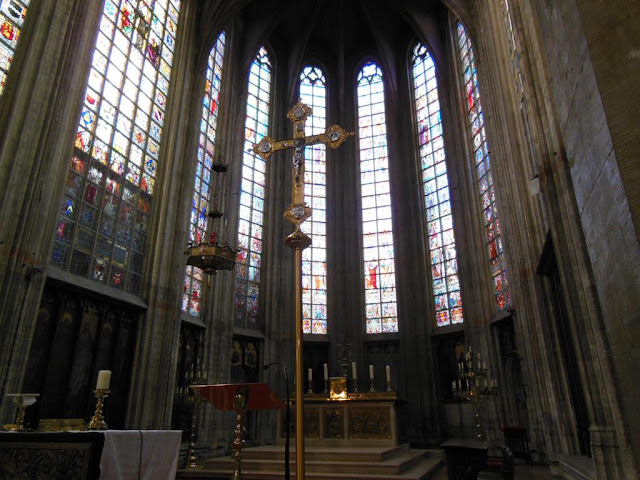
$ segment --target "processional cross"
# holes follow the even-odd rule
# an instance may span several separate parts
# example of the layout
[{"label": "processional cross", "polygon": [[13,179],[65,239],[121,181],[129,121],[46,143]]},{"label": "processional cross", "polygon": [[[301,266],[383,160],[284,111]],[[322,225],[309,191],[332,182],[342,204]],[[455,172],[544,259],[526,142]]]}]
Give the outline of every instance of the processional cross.
[{"label": "processional cross", "polygon": [[295,391],[296,413],[296,479],[305,479],[304,466],[304,409],[302,341],[302,250],[311,245],[311,238],[300,229],[300,225],[312,215],[312,209],[304,202],[304,180],[305,164],[304,149],[308,146],[318,144],[325,144],[334,149],[341,145],[354,132],[348,132],[338,125],[332,125],[323,133],[309,136],[305,136],[305,129],[306,121],[312,112],[311,108],[300,101],[286,115],[293,124],[293,139],[277,141],[267,135],[257,144],[253,145],[253,151],[261,157],[266,160],[276,151],[294,148],[292,171],[292,202],[284,213],[284,217],[296,227],[295,231],[286,238],[285,243],[288,247],[295,250],[295,317],[296,339],[296,385]]}]

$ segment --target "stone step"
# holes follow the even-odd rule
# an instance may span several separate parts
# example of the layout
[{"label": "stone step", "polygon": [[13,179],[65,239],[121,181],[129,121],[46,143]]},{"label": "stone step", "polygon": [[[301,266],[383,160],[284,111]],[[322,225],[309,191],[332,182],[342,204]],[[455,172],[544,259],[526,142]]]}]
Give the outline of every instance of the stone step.
[{"label": "stone step", "polygon": [[[305,475],[307,479],[320,480],[383,480],[399,479],[406,480],[426,480],[443,465],[443,461],[439,451],[413,450],[407,444],[394,447],[309,447],[305,449]],[[248,480],[272,480],[284,478],[284,447],[271,445],[244,449],[242,461],[242,478]],[[202,468],[179,470],[176,479],[198,478],[205,480],[227,480],[233,474],[233,458],[229,456],[207,460]],[[291,479],[295,478],[295,449],[290,450],[290,463]]]},{"label": "stone step", "polygon": [[[341,472],[337,473],[305,471],[305,479],[312,480],[427,480],[431,477],[443,467],[443,463],[441,459],[437,458],[423,458],[420,463],[416,465],[411,469],[402,473],[394,475],[369,472],[365,473],[361,473]],[[233,470],[229,469],[214,471],[200,468],[179,470],[176,479],[227,480],[232,476]],[[255,471],[242,468],[242,478],[245,480],[284,480],[284,473],[281,471]],[[296,477],[295,470],[292,465],[290,479],[295,480]]]},{"label": "stone step", "polygon": [[[348,472],[353,473],[367,473],[373,471],[378,474],[391,475],[399,474],[412,468],[424,458],[424,450],[413,450],[381,462],[361,461],[360,459],[344,460],[305,460],[305,472],[330,473]],[[253,471],[280,471],[284,469],[283,459],[256,459],[242,457],[242,470]],[[233,464],[231,457],[218,458],[206,462],[205,468],[215,470],[231,468]],[[290,468],[295,470],[295,463],[293,457],[290,461]]]},{"label": "stone step", "polygon": [[[355,460],[363,462],[382,462],[397,456],[405,454],[410,451],[409,444],[397,445],[399,446],[361,447],[311,447],[307,446],[305,449],[305,459],[307,462],[312,461],[335,461],[339,462],[346,461]],[[284,448],[279,445],[268,445],[264,446],[243,449],[243,461],[248,460],[260,459],[284,461],[285,455]],[[290,461],[294,461],[295,457],[295,447],[290,448]],[[214,462],[218,459],[214,458],[204,463]]]}]

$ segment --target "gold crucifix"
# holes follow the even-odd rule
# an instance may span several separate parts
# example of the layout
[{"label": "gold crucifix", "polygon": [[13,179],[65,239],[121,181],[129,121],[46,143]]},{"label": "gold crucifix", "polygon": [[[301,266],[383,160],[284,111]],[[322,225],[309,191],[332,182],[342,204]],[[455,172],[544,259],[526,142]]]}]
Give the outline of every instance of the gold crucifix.
[{"label": "gold crucifix", "polygon": [[311,239],[300,230],[300,225],[312,215],[312,209],[304,202],[304,180],[305,162],[304,151],[305,147],[322,143],[334,149],[341,145],[354,132],[348,132],[338,125],[332,125],[324,133],[315,135],[305,136],[305,124],[312,111],[310,107],[300,101],[288,112],[287,117],[293,122],[293,139],[277,141],[266,135],[261,141],[252,148],[254,152],[266,160],[277,151],[290,148],[294,149],[292,172],[292,203],[284,213],[284,217],[296,226],[296,231],[285,240],[285,244],[291,248],[301,250],[308,247],[311,243]]},{"label": "gold crucifix", "polygon": [[323,134],[305,136],[305,126],[307,118],[311,115],[312,109],[300,101],[287,113],[287,117],[293,122],[293,139],[277,141],[267,135],[257,144],[253,145],[253,151],[261,157],[266,160],[276,151],[294,148],[292,171],[292,202],[285,212],[284,217],[296,226],[295,231],[287,237],[284,244],[295,250],[295,314],[296,348],[296,380],[295,391],[296,413],[296,479],[301,480],[305,479],[304,456],[304,410],[302,332],[302,250],[311,245],[311,238],[300,229],[300,225],[312,215],[312,209],[304,202],[304,180],[305,164],[304,149],[308,146],[322,143],[334,149],[341,145],[354,132],[348,132],[338,125],[332,125]]}]

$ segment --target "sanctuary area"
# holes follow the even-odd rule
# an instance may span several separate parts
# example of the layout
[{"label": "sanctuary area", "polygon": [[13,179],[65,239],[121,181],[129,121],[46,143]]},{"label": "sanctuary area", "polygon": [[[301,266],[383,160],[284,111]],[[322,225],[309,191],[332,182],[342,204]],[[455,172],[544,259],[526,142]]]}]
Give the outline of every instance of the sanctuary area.
[{"label": "sanctuary area", "polygon": [[633,92],[640,81],[640,0],[305,0],[0,0],[0,427],[0,478],[22,478],[55,464],[89,479],[126,463],[141,476],[195,478],[421,479],[438,472],[451,479],[509,477],[515,464],[542,465],[553,477],[620,480],[640,477],[640,313],[640,97]]}]

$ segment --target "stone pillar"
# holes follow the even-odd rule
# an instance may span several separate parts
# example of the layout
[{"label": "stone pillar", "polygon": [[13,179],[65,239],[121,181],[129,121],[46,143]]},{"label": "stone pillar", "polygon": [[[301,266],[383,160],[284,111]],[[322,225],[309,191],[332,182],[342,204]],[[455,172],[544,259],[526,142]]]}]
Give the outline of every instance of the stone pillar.
[{"label": "stone pillar", "polygon": [[126,425],[137,428],[170,429],[177,363],[183,278],[186,261],[185,253],[188,236],[186,232],[192,195],[202,101],[203,88],[194,89],[196,72],[196,30],[197,6],[195,1],[185,1],[181,3],[176,45],[160,151],[158,176],[155,191],[148,252],[145,258],[146,288],[149,309],[140,319]]},{"label": "stone pillar", "polygon": [[[6,394],[20,391],[45,278],[43,271],[48,262],[61,194],[73,145],[73,140],[82,102],[82,95],[87,81],[103,0],[42,0],[31,4],[0,104],[0,215],[2,222],[0,233],[0,367],[0,399]],[[8,420],[12,413],[7,402],[0,402],[0,422]]]}]

